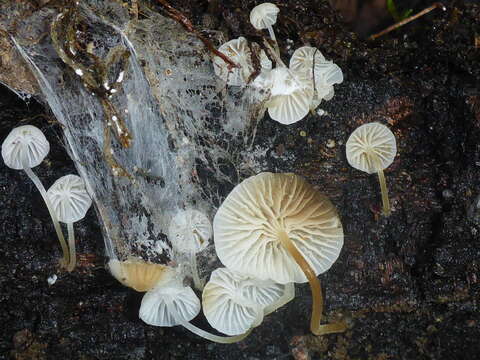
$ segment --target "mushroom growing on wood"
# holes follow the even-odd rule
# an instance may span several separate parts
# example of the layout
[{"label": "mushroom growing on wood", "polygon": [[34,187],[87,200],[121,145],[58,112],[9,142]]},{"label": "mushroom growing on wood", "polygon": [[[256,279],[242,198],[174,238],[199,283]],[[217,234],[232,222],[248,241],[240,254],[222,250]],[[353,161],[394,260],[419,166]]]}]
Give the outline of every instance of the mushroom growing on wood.
[{"label": "mushroom growing on wood", "polygon": [[336,210],[328,198],[318,192],[302,178],[293,174],[262,173],[245,180],[234,188],[221,205],[214,219],[214,240],[218,256],[224,265],[233,270],[253,277],[285,284],[291,282],[310,282],[313,297],[311,330],[315,335],[344,331],[345,324],[320,325],[323,303],[320,283],[316,275],[328,270],[338,257],[343,244],[343,229]]},{"label": "mushroom growing on wood", "polygon": [[92,203],[92,201],[86,190],[84,181],[78,175],[66,175],[57,180],[50,188],[47,192],[47,196],[52,206],[59,221],[67,224],[69,253],[69,263],[67,267],[67,271],[71,271],[75,268],[76,262],[76,250],[73,223],[79,221],[84,218]]},{"label": "mushroom growing on wood", "polygon": [[297,49],[291,57],[289,66],[292,71],[294,71],[304,77],[305,81],[310,83],[314,92],[314,94],[311,105],[311,110],[313,110],[320,104],[321,100],[330,100],[334,95],[333,85],[343,83],[343,73],[339,67],[331,61],[326,60],[325,58],[317,48],[308,46],[304,46]]},{"label": "mushroom growing on wood", "polygon": [[279,55],[279,51],[278,46],[274,32],[272,26],[276,23],[278,14],[280,11],[278,7],[274,4],[270,3],[263,3],[256,6],[251,10],[250,15],[250,21],[254,28],[258,30],[267,29],[272,40],[274,41],[277,54]]},{"label": "mushroom growing on wood", "polygon": [[251,330],[262,322],[264,316],[282,306],[294,298],[294,286],[290,283],[283,285],[267,280],[261,280],[249,277],[243,276],[232,271],[227,268],[221,268],[212,272],[210,280],[205,287],[202,297],[203,310],[209,324],[217,330],[229,335],[239,335]]},{"label": "mushroom growing on wood", "polygon": [[2,148],[1,152],[4,161],[7,166],[13,169],[20,170],[24,170],[27,175],[34,184],[40,193],[47,207],[63,252],[63,257],[61,261],[62,266],[68,266],[70,260],[69,255],[68,247],[63,235],[60,225],[54,210],[47,196],[46,190],[38,177],[31,169],[40,164],[48,154],[50,149],[49,143],[40,129],[31,125],[25,125],[13,129],[6,138],[2,144]]},{"label": "mushroom growing on wood", "polygon": [[357,128],[350,136],[346,144],[346,154],[348,163],[353,167],[361,171],[367,172],[368,174],[377,173],[379,180],[381,191],[383,207],[383,214],[389,216],[391,211],[387,187],[383,170],[392,164],[397,152],[395,136],[386,126],[379,123],[368,123]]},{"label": "mushroom growing on wood", "polygon": [[173,218],[169,227],[169,238],[176,251],[190,255],[190,262],[194,284],[197,289],[202,290],[204,285],[203,281],[200,278],[198,271],[196,256],[197,253],[205,249],[209,245],[209,240],[212,236],[212,226],[210,221],[205,214],[197,210],[190,209],[190,210],[183,211],[178,212]]},{"label": "mushroom growing on wood", "polygon": [[[247,40],[243,37],[238,37],[240,38],[231,40],[220,46],[219,51],[227,56],[240,66],[236,68],[232,68],[219,57],[215,57],[213,60],[215,74],[230,85],[237,86],[245,86],[254,72],[254,67],[252,61],[252,53]],[[272,64],[263,50],[260,50],[259,55],[259,59],[262,69],[268,70],[272,68]]]},{"label": "mushroom growing on wood", "polygon": [[272,80],[271,93],[271,98],[267,104],[268,112],[271,118],[283,124],[291,124],[300,120],[308,114],[313,96],[313,92],[304,81],[288,68],[281,66],[271,70],[270,79]]}]

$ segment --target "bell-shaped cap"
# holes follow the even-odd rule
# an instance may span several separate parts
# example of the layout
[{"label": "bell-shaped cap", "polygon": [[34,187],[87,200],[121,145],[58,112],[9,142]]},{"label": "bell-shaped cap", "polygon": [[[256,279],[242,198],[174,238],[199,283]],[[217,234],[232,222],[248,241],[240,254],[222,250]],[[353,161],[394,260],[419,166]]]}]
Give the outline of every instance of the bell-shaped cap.
[{"label": "bell-shaped cap", "polygon": [[270,101],[267,104],[268,112],[271,118],[283,124],[292,124],[302,119],[308,114],[313,96],[313,91],[309,88],[309,84],[304,83],[295,73],[284,67],[277,67],[270,72],[270,78],[272,82]]},{"label": "bell-shaped cap", "polygon": [[212,236],[212,226],[210,221],[205,214],[197,210],[190,209],[188,210],[182,210],[175,215],[172,220],[169,227],[169,238],[174,248],[178,251],[184,253],[189,253],[194,254],[203,250],[208,246],[209,240]]},{"label": "bell-shaped cap", "polygon": [[196,317],[200,311],[201,306],[200,301],[194,292],[190,287],[184,287],[179,279],[174,279],[168,282],[157,284],[153,289],[149,291],[143,296],[139,313],[139,317],[146,323],[153,326],[172,327],[189,321]]},{"label": "bell-shaped cap", "polygon": [[279,240],[279,234],[285,232],[296,247],[314,270],[316,275],[327,271],[338,257],[343,244],[343,229],[335,208],[328,198],[317,191],[301,177],[291,174],[260,173],[245,180],[234,188],[217,211],[213,224],[215,248],[222,263],[230,269],[261,279],[269,279],[282,284],[293,282],[307,282],[306,276]]},{"label": "bell-shaped cap", "polygon": [[[230,69],[229,66],[224,60],[219,57],[215,57],[213,60],[214,70],[216,75],[225,81],[230,85],[235,86],[245,86],[254,72],[254,67],[252,61],[252,53],[247,40],[243,37],[238,37],[240,38],[231,40],[219,47],[218,51],[226,55],[239,66]],[[263,50],[260,50],[258,55],[261,68],[266,70],[271,69],[272,64]]]},{"label": "bell-shaped cap", "polygon": [[237,335],[245,333],[250,329],[257,326],[262,322],[266,307],[272,306],[280,300],[284,294],[286,286],[269,281],[264,281],[257,279],[244,276],[226,268],[221,268],[213,271],[210,280],[205,286],[202,297],[203,310],[206,318],[210,325],[219,331],[228,335]]},{"label": "bell-shaped cap", "polygon": [[392,164],[396,155],[397,150],[395,137],[388,127],[379,123],[372,122],[362,125],[354,130],[347,141],[346,146],[346,154],[348,163],[353,167],[359,170],[370,174],[375,173],[386,168]]},{"label": "bell-shaped cap", "polygon": [[34,126],[30,125],[25,125],[13,129],[6,138],[2,144],[2,148],[1,152],[4,161],[7,166],[13,169],[19,170],[24,168],[24,163],[27,167],[32,168],[40,164],[48,154],[50,149],[49,143],[41,130]]},{"label": "bell-shaped cap", "polygon": [[133,289],[139,292],[146,292],[154,288],[157,284],[166,282],[171,280],[174,274],[174,270],[169,266],[147,262],[141,259],[132,257],[125,261],[121,261],[117,259],[111,259],[108,263],[108,268],[113,276],[124,285]]},{"label": "bell-shaped cap", "polygon": [[47,192],[47,196],[52,205],[52,206],[59,221],[66,223],[74,223],[84,218],[92,203],[92,201],[86,190],[84,181],[78,175],[67,175],[60,178],[51,186]]},{"label": "bell-shaped cap", "polygon": [[266,28],[275,24],[277,20],[278,13],[280,12],[279,8],[275,4],[269,3],[263,3],[258,5],[251,10],[250,15],[250,21],[254,28],[258,30],[266,29]]}]

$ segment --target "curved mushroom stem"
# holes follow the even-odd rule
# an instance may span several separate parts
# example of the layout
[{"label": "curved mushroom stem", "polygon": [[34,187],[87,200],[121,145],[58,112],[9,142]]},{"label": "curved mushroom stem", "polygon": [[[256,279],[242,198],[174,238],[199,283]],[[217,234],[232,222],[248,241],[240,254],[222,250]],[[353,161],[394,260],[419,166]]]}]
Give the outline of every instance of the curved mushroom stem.
[{"label": "curved mushroom stem", "polygon": [[342,332],[346,330],[346,323],[340,323],[326,324],[320,325],[323,308],[323,299],[320,282],[314,271],[297,248],[296,247],[285,232],[280,232],[278,236],[281,244],[290,254],[303,271],[309,282],[313,298],[312,307],[312,315],[310,325],[310,329],[314,335],[323,335],[325,334]]},{"label": "curved mushroom stem", "polygon": [[220,336],[212,334],[208,332],[197,327],[189,322],[183,322],[180,324],[193,333],[208,340],[212,341],[217,343],[228,344],[234,343],[242,340],[250,334],[253,329],[249,329],[248,331],[243,334],[238,335],[234,336]]},{"label": "curved mushroom stem", "polygon": [[69,223],[67,224],[68,234],[68,244],[70,252],[69,251],[69,256],[70,260],[67,269],[67,271],[71,272],[75,267],[76,265],[76,252],[75,239],[74,232],[73,223]]},{"label": "curved mushroom stem", "polygon": [[203,291],[204,285],[205,285],[204,280],[200,278],[197,265],[196,254],[192,254],[191,259],[191,265],[192,275],[194,283],[195,288],[201,291]]},{"label": "curved mushroom stem", "polygon": [[378,176],[381,190],[382,201],[383,207],[383,214],[388,217],[391,213],[390,203],[389,201],[388,190],[386,184],[386,182],[383,170],[379,170],[378,172]]},{"label": "curved mushroom stem", "polygon": [[61,261],[61,266],[67,267],[69,263],[69,252],[68,247],[62,232],[59,222],[57,218],[50,202],[48,199],[46,191],[43,185],[40,180],[32,170],[23,162],[23,168],[27,175],[32,181],[39,191],[46,205],[49,212],[51,218],[53,222],[56,233],[61,245],[63,253],[63,257]]}]

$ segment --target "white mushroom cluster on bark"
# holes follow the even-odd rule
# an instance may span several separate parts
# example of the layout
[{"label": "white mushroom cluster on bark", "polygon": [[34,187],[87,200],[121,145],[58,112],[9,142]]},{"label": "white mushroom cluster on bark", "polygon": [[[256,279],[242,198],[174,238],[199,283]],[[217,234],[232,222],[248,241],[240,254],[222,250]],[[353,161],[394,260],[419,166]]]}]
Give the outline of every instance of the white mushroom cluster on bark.
[{"label": "white mushroom cluster on bark", "polygon": [[[266,105],[269,114],[272,119],[286,125],[294,123],[304,118],[310,111],[314,111],[322,101],[327,101],[332,99],[334,95],[334,85],[343,83],[343,74],[339,66],[326,59],[317,48],[306,46],[297,49],[291,57],[289,67],[285,65],[281,58],[277,41],[272,27],[276,22],[280,10],[276,5],[269,3],[264,3],[253,8],[250,14],[250,22],[256,30],[268,29],[273,45],[265,41],[265,46],[270,49],[270,54],[277,65],[272,70],[272,64],[263,50],[259,50],[259,54],[255,54],[250,47],[247,40],[242,37],[230,41],[220,46],[219,51],[230,57],[239,67],[231,68],[221,59],[216,57],[213,62],[216,75],[232,86],[244,86],[248,85],[270,92],[270,97]],[[261,65],[259,69],[255,69],[252,57],[258,56]]]}]

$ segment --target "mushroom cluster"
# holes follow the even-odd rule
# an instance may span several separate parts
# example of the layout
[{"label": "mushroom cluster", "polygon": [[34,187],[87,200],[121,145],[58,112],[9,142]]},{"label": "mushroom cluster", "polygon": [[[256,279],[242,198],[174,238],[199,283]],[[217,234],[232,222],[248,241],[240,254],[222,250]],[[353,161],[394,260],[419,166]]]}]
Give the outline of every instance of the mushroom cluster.
[{"label": "mushroom cluster", "polygon": [[[264,3],[253,8],[250,14],[250,22],[256,30],[268,29],[272,45],[266,39],[264,45],[277,65],[272,69],[272,62],[267,56],[264,50],[252,51],[260,46],[254,43],[250,45],[244,37],[231,40],[221,46],[218,50],[230,58],[238,65],[234,68],[230,67],[223,59],[216,57],[213,62],[215,74],[231,86],[245,86],[249,84],[255,87],[269,92],[269,99],[266,104],[270,118],[283,124],[292,124],[304,118],[310,111],[314,111],[320,104],[322,100],[328,101],[334,97],[333,85],[343,83],[343,74],[340,68],[331,61],[326,60],[317,48],[306,46],[297,49],[291,57],[289,67],[285,65],[281,58],[278,44],[272,27],[276,22],[280,10],[276,5],[269,3]],[[261,64],[257,69],[253,64]]]},{"label": "mushroom cluster", "polygon": [[[86,191],[84,181],[76,175],[67,175],[57,180],[47,192],[38,176],[31,169],[40,165],[48,154],[50,149],[49,143],[40,129],[31,125],[25,125],[13,129],[2,143],[2,157],[7,167],[17,170],[24,170],[39,191],[47,207],[63,252],[63,257],[59,263],[70,272],[75,268],[76,260],[75,241],[73,227],[73,223],[83,219],[92,202],[90,197]],[[68,237],[68,245],[65,239],[59,222],[67,223]]]}]

